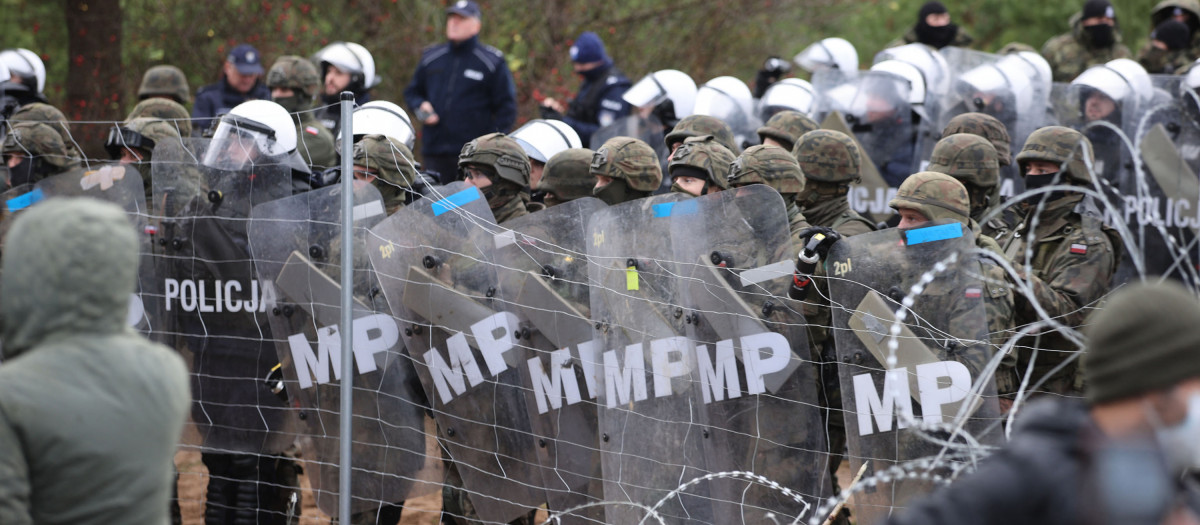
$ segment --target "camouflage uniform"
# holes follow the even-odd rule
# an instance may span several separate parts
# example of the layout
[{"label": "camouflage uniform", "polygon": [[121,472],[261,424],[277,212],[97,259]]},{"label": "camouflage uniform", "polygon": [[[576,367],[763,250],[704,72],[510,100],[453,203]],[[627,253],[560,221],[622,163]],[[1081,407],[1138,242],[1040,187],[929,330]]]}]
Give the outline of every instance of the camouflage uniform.
[{"label": "camouflage uniform", "polygon": [[395,213],[409,201],[412,184],[417,175],[412,153],[403,142],[381,135],[366,135],[355,144],[353,150],[353,164],[378,171],[378,174],[371,184],[379,191],[388,215]]},{"label": "camouflage uniform", "polygon": [[1090,39],[1082,25],[1082,12],[1074,14],[1069,22],[1072,27],[1071,31],[1054,37],[1047,41],[1040,52],[1053,69],[1053,82],[1069,82],[1089,67],[1101,65],[1118,58],[1132,58],[1132,53],[1121,41],[1119,27],[1114,26],[1114,42],[1111,46],[1103,48],[1094,48],[1091,44]]},{"label": "camouflage uniform", "polygon": [[149,98],[138,103],[126,118],[127,121],[142,117],[151,117],[160,119],[168,122],[175,126],[180,136],[184,137],[191,136],[192,130],[190,115],[185,107],[176,102],[160,98]]},{"label": "camouflage uniform", "polygon": [[758,128],[757,133],[763,142],[768,138],[777,141],[783,149],[790,152],[794,147],[798,139],[806,133],[820,128],[820,125],[807,116],[800,112],[788,110],[779,112],[772,116],[762,127]]},{"label": "camouflage uniform", "polygon": [[702,115],[691,115],[679,121],[672,131],[666,135],[664,141],[668,149],[673,152],[676,147],[689,137],[709,135],[713,136],[715,140],[724,146],[735,155],[740,154],[740,149],[736,144],[732,130],[728,124],[714,117]]},{"label": "camouflage uniform", "polygon": [[595,185],[595,180],[589,172],[589,166],[595,151],[585,148],[573,148],[561,152],[553,156],[547,163],[543,171],[543,177],[539,185],[539,190],[545,192],[545,203],[547,207],[568,202],[575,199],[592,196],[592,190]]},{"label": "camouflage uniform", "polygon": [[648,144],[637,139],[628,137],[615,137],[606,141],[593,155],[588,172],[593,176],[605,176],[611,178],[612,182],[604,186],[595,186],[592,194],[609,205],[614,205],[648,196],[661,185],[663,177],[659,163],[654,151]]},{"label": "camouflage uniform", "polygon": [[[730,187],[735,188],[752,184],[764,184],[776,190],[783,198],[785,204],[793,247],[798,247],[802,241],[798,234],[811,226],[796,203],[795,197],[804,190],[805,182],[798,163],[788,151],[774,145],[757,145],[747,149],[731,164],[728,178]],[[788,253],[788,258],[795,254]]]},{"label": "camouflage uniform", "polygon": [[19,122],[41,122],[53,128],[60,136],[63,143],[66,147],[69,156],[75,159],[83,159],[83,155],[79,151],[78,146],[71,134],[66,116],[57,108],[49,104],[37,102],[21,106],[8,119],[10,125]]},{"label": "camouflage uniform", "polygon": [[168,97],[172,100],[182,105],[189,104],[192,100],[189,86],[185,74],[178,68],[171,65],[157,65],[147,70],[143,76],[138,92],[138,100],[145,100],[152,97]]},{"label": "camouflage uniform", "polygon": [[[985,226],[985,231],[994,231],[994,236],[1023,279],[1029,280],[1035,298],[1051,318],[1070,327],[1080,327],[1090,310],[1108,292],[1117,263],[1116,255],[1123,245],[1115,231],[1103,225],[1101,213],[1089,196],[1069,193],[1060,197],[1050,196],[1037,218],[1036,230],[1029,231],[1042,198],[1037,197],[1015,204]],[[1088,140],[1076,130],[1054,126],[1041,129],[1031,135],[1016,160],[1021,167],[1030,161],[1039,160],[1060,164],[1068,161],[1064,184],[1091,186],[1091,176],[1081,155],[1081,145]],[[1079,348],[1057,333],[1048,330],[1019,342],[1017,373],[1025,373],[1033,348],[1040,349],[1030,380],[1035,383]],[[1077,360],[1047,380],[1044,390],[1060,394],[1079,394],[1082,388]],[[1028,298],[1019,295],[1016,300],[1016,315],[1018,326],[1040,319]],[[1032,247],[1031,273],[1025,270],[1025,251]],[[1031,236],[1035,245],[1027,246]]]},{"label": "camouflage uniform", "polygon": [[28,180],[12,181],[13,176],[24,175],[14,171],[22,168],[9,168],[5,166],[11,186],[27,183],[34,183],[47,177],[67,172],[72,169],[78,169],[78,160],[71,156],[59,133],[51,125],[39,122],[18,122],[11,127],[4,140],[2,150],[4,154],[17,153],[23,154],[31,164]]},{"label": "camouflage uniform", "polygon": [[993,116],[981,113],[972,112],[956,116],[949,121],[943,131],[941,139],[956,134],[968,134],[980,136],[988,140],[992,145],[996,153],[999,166],[1004,167],[1011,165],[1012,161],[1011,146],[1011,139],[1004,125]]},{"label": "camouflage uniform", "polygon": [[[729,188],[729,174],[730,166],[735,159],[734,154],[716,140],[713,136],[706,135],[686,138],[672,154],[668,167],[668,171],[672,178],[679,176],[687,176],[694,171],[685,168],[692,168],[704,173],[706,182],[701,194],[691,196],[698,196]],[[686,193],[683,189],[672,183],[672,191]],[[710,191],[713,185],[720,189]]]},{"label": "camouflage uniform", "polygon": [[[141,161],[134,162],[133,166],[141,174],[147,203],[152,201],[152,167],[154,145],[171,141],[180,142],[181,138],[176,128],[171,123],[155,118],[143,117],[130,120],[119,126],[125,130],[135,133],[151,142],[144,145],[150,148],[133,146],[137,149],[136,153],[141,157]],[[114,160],[120,158],[120,145],[105,144]],[[128,149],[132,146],[123,145]]]},{"label": "camouflage uniform", "polygon": [[[1191,43],[1186,53],[1189,65],[1193,61],[1200,58],[1200,1],[1194,0],[1162,0],[1152,8],[1150,28],[1156,27],[1164,21],[1173,16],[1175,9],[1179,9],[1191,16],[1192,22],[1188,24],[1191,31]],[[1181,72],[1177,69],[1176,73]]]},{"label": "camouflage uniform", "polygon": [[495,218],[497,224],[529,214],[528,205],[530,197],[528,190],[531,168],[527,155],[517,142],[504,134],[498,132],[482,136],[464,145],[458,159],[458,164],[460,171],[468,165],[478,168],[486,173],[492,181],[492,185],[481,190],[486,198]]},{"label": "camouflage uniform", "polygon": [[983,217],[990,208],[1000,203],[1000,184],[999,166],[996,150],[987,139],[973,134],[960,133],[946,136],[935,145],[927,171],[942,173],[953,177],[965,186],[970,198],[970,219],[977,221]]},{"label": "camouflage uniform", "polygon": [[276,60],[266,75],[267,88],[290,88],[294,94],[290,97],[283,97],[273,100],[287,109],[296,125],[298,141],[297,148],[305,162],[319,170],[338,165],[333,133],[316,119],[313,113],[307,110],[311,105],[321,83],[321,79],[312,63],[304,58],[296,56],[282,56]]}]

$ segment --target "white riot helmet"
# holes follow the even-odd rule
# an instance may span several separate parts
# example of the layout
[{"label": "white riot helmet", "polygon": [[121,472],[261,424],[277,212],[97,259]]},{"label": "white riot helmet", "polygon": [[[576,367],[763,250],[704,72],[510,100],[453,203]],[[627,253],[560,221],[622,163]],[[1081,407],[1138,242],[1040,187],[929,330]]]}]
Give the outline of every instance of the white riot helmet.
[{"label": "white riot helmet", "polygon": [[0,60],[10,72],[4,76],[2,80],[8,80],[14,73],[24,79],[26,84],[31,88],[36,87],[37,92],[43,92],[46,79],[46,73],[44,64],[37,54],[27,49],[19,48],[0,50]]},{"label": "white riot helmet", "polygon": [[577,133],[567,123],[557,120],[548,120],[536,119],[528,122],[510,135],[521,147],[530,159],[544,164],[561,151],[573,148],[583,148],[582,143]]},{"label": "white riot helmet", "polygon": [[[997,62],[976,67],[965,73],[959,78],[961,89],[969,92],[962,93],[966,96],[978,93],[1012,97],[1004,103],[1015,105],[1009,109],[1021,115],[1026,115],[1033,110],[1037,95],[1049,92],[1051,78],[1048,65],[1038,54],[1029,51],[1004,56]],[[981,106],[981,101],[968,101],[971,111],[984,111],[986,106]],[[1045,76],[1042,75],[1041,65],[1046,65]]]},{"label": "white riot helmet", "polygon": [[736,119],[740,115],[747,116],[753,113],[753,96],[748,86],[741,80],[731,76],[721,76],[710,80],[700,87],[697,93],[693,114],[711,116],[725,121],[733,126],[728,119]]},{"label": "white riot helmet", "polygon": [[[366,135],[376,134],[383,135],[405,144],[411,150],[415,143],[415,131],[409,116],[401,107],[394,103],[386,101],[371,101],[355,109],[352,115],[352,128],[355,141]],[[337,140],[341,140],[342,134],[340,128]]]},{"label": "white riot helmet", "polygon": [[264,157],[285,157],[296,153],[297,138],[295,125],[286,109],[274,102],[263,100],[253,100],[238,105],[227,114],[220,116],[209,147],[202,161],[204,165],[223,170],[234,171],[240,170],[256,162],[262,162]]},{"label": "white riot helmet", "polygon": [[760,101],[760,108],[761,118],[765,121],[778,112],[786,110],[791,110],[799,112],[811,117],[816,113],[816,95],[812,84],[807,81],[795,78],[787,78],[773,84],[767,89]]},{"label": "white riot helmet", "polygon": [[908,82],[907,102],[914,107],[919,106],[924,104],[926,96],[926,85],[924,76],[920,70],[912,64],[896,60],[886,60],[876,64],[871,67],[870,71],[880,71],[890,73],[904,79]]},{"label": "white riot helmet", "polygon": [[326,65],[332,65],[343,71],[350,73],[352,77],[349,89],[356,92],[368,90],[378,85],[382,79],[376,74],[374,59],[368,50],[357,43],[349,42],[334,42],[317,52],[314,58],[322,65],[322,75],[326,74]]},{"label": "white riot helmet", "polygon": [[875,63],[878,64],[888,60],[895,60],[913,65],[921,72],[925,83],[924,90],[928,95],[939,96],[949,93],[951,81],[950,68],[944,56],[935,49],[920,43],[916,43],[883,50],[875,56]]},{"label": "white riot helmet", "polygon": [[1072,87],[1089,88],[1100,91],[1114,101],[1122,105],[1123,111],[1137,111],[1137,107],[1131,105],[1139,105],[1149,102],[1153,95],[1153,84],[1146,70],[1138,63],[1129,59],[1115,59],[1101,66],[1095,66],[1086,70],[1070,83]]},{"label": "white riot helmet", "polygon": [[668,69],[655,72],[645,76],[624,93],[623,99],[635,107],[655,107],[668,100],[672,101],[674,115],[677,120],[682,119],[693,114],[693,110],[697,93],[697,89],[695,83],[691,77],[681,71]]},{"label": "white riot helmet", "polygon": [[845,39],[835,37],[823,39],[810,45],[794,57],[794,62],[802,68],[810,72],[814,72],[824,69],[835,69],[851,76],[858,70],[858,56],[855,47]]}]

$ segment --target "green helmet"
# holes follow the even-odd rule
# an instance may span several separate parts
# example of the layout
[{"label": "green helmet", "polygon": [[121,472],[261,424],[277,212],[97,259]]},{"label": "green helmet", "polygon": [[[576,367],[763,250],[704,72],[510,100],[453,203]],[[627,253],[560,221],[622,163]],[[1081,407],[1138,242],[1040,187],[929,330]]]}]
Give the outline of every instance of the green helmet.
[{"label": "green helmet", "polygon": [[179,68],[171,65],[158,65],[147,70],[143,76],[138,92],[139,101],[158,96],[166,96],[181,104],[186,104],[191,102],[190,88],[185,75]]},{"label": "green helmet", "polygon": [[608,140],[594,153],[589,166],[589,173],[593,176],[605,176],[626,181],[627,186],[635,191],[648,192],[656,190],[662,182],[662,174],[658,159],[653,149],[643,141],[629,137],[615,137]]},{"label": "green helmet", "polygon": [[47,175],[62,172],[76,164],[76,159],[71,156],[59,133],[47,123],[24,121],[12,125],[3,143],[2,150],[4,154],[13,153],[21,153],[26,155],[36,163],[41,162],[46,168],[40,169],[40,173]]},{"label": "green helmet", "polygon": [[403,204],[407,191],[417,177],[413,155],[407,146],[402,142],[383,135],[374,134],[365,136],[353,145],[352,162],[357,165],[376,170],[379,174],[374,184],[379,191],[389,212]]},{"label": "green helmet", "polygon": [[170,100],[158,98],[151,98],[139,102],[127,116],[127,121],[143,117],[151,117],[166,121],[178,128],[180,136],[190,136],[192,131],[190,115],[186,109],[179,103]]},{"label": "green helmet", "polygon": [[942,138],[955,134],[968,134],[977,135],[986,139],[991,142],[997,154],[997,159],[1001,167],[1010,165],[1012,161],[1011,152],[1011,139],[1004,125],[997,118],[981,113],[965,113],[952,118],[947,124],[943,131]]},{"label": "green helmet", "polygon": [[680,167],[691,167],[704,172],[709,182],[723,189],[729,189],[729,170],[736,157],[731,151],[720,143],[711,135],[691,137],[684,140],[671,156],[668,166],[668,172],[673,178]]},{"label": "green helmet", "polygon": [[49,104],[37,102],[23,105],[14,112],[9,119],[9,123],[26,122],[38,122],[48,125],[58,133],[69,152],[76,152],[75,143],[69,130],[69,124],[64,113],[57,108]]},{"label": "green helmet", "polygon": [[292,55],[286,55],[278,58],[271,67],[266,76],[266,84],[268,88],[284,88],[302,92],[304,98],[309,99],[316,96],[318,87],[322,82],[315,66],[307,59]]},{"label": "green helmet", "polygon": [[946,136],[937,143],[933,150],[928,170],[949,175],[966,185],[971,185],[982,188],[993,188],[999,186],[999,166],[996,150],[987,139],[973,134],[960,133]]},{"label": "green helmet", "polygon": [[[1037,130],[1029,136],[1022,150],[1015,158],[1023,177],[1026,171],[1026,166],[1029,161],[1043,161],[1067,165],[1067,177],[1075,182],[1090,184],[1092,180],[1087,165],[1094,161],[1094,151],[1089,140],[1079,132],[1070,128],[1059,126],[1048,126]],[[1080,147],[1086,143],[1086,148]]]},{"label": "green helmet", "polygon": [[130,120],[111,131],[105,145],[110,155],[115,159],[120,157],[120,148],[125,147],[137,148],[141,150],[143,161],[149,161],[155,145],[172,141],[179,143],[181,138],[176,128],[171,124],[163,120],[149,117],[143,117]]},{"label": "green helmet", "polygon": [[482,136],[471,141],[463,146],[458,159],[459,168],[472,164],[489,167],[494,170],[500,178],[514,183],[522,187],[529,185],[531,167],[527,155],[517,142],[504,134],[498,132]]},{"label": "green helmet", "polygon": [[819,129],[807,133],[800,137],[792,152],[799,164],[806,180],[811,181],[840,184],[847,184],[861,181],[862,158],[861,153],[854,139],[838,131]]},{"label": "green helmet", "polygon": [[547,205],[559,204],[580,198],[592,196],[595,183],[595,179],[589,172],[589,166],[594,154],[592,150],[584,148],[572,148],[560,152],[551,157],[545,167],[538,189],[546,193],[545,201]]},{"label": "green helmet", "polygon": [[772,145],[756,145],[744,151],[730,166],[729,184],[732,188],[752,184],[764,184],[770,186],[783,196],[788,201],[804,190],[805,182],[800,166],[790,152],[780,147]]},{"label": "green helmet", "polygon": [[741,151],[735,144],[734,134],[728,124],[714,117],[703,115],[691,115],[681,120],[665,138],[665,144],[669,150],[689,137],[711,135],[731,152],[735,153]]},{"label": "green helmet", "polygon": [[965,225],[969,223],[969,214],[970,204],[966,189],[960,182],[946,174],[931,172],[918,172],[906,178],[888,204],[892,208],[898,210],[902,208],[916,210],[932,221],[947,219],[955,220]]},{"label": "green helmet", "polygon": [[820,128],[819,124],[814,121],[806,115],[797,111],[786,110],[776,113],[767,121],[763,127],[758,128],[757,133],[764,142],[768,137],[780,143],[781,147],[790,152],[799,138],[806,133]]},{"label": "green helmet", "polygon": [[[1151,26],[1155,27],[1173,16],[1176,9],[1179,9],[1188,13],[1193,17],[1193,24],[1200,21],[1200,3],[1195,0],[1163,0],[1157,4],[1152,8],[1151,19]],[[1197,29],[1189,24],[1189,28],[1194,30]]]}]

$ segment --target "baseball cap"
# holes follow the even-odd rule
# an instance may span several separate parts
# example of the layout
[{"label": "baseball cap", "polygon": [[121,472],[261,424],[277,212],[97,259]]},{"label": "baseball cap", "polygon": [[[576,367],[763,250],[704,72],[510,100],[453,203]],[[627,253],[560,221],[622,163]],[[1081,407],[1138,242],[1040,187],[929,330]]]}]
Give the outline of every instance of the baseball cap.
[{"label": "baseball cap", "polygon": [[447,14],[457,14],[461,16],[472,18],[481,18],[481,11],[477,3],[472,0],[458,0],[445,9]]},{"label": "baseball cap", "polygon": [[246,75],[251,75],[262,74],[264,71],[261,61],[261,57],[256,48],[249,44],[241,44],[233,48],[228,56],[227,61],[234,64],[239,73]]}]

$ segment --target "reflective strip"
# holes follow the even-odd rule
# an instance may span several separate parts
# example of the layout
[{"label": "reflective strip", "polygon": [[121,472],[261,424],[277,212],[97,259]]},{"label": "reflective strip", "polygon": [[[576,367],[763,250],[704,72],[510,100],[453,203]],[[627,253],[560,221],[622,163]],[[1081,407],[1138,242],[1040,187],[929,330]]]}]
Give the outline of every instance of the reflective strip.
[{"label": "reflective strip", "polygon": [[6,202],[7,207],[10,212],[15,212],[33,205],[45,199],[45,197],[41,189],[35,189],[30,192],[14,198],[10,199]]},{"label": "reflective strip", "polygon": [[795,263],[791,260],[786,260],[743,271],[739,276],[743,287],[791,275],[795,269]]},{"label": "reflective strip", "polygon": [[910,246],[930,242],[959,238],[963,236],[963,226],[959,223],[953,223],[910,230],[905,232],[907,243]]},{"label": "reflective strip", "polygon": [[363,219],[373,217],[377,215],[384,214],[385,212],[381,201],[376,200],[355,206],[352,210],[352,220],[356,222]]},{"label": "reflective strip", "polygon": [[481,195],[477,188],[471,187],[434,202],[432,205],[432,209],[434,216],[439,216],[447,212],[479,199]]}]

